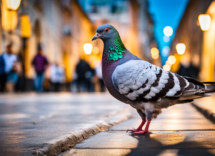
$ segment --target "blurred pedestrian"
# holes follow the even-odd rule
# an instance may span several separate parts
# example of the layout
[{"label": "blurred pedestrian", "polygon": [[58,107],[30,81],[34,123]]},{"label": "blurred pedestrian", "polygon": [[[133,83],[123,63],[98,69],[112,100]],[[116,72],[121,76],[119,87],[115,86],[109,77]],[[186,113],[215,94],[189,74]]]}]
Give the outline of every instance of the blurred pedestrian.
[{"label": "blurred pedestrian", "polygon": [[199,79],[200,65],[200,59],[198,54],[194,53],[192,57],[191,63],[190,66],[190,70],[189,68],[190,72],[190,77],[198,80]]},{"label": "blurred pedestrian", "polygon": [[102,92],[106,91],[105,90],[105,87],[102,76],[102,66],[100,62],[96,67],[95,69],[96,73],[97,76],[99,80],[100,90]]},{"label": "blurred pedestrian", "polygon": [[6,82],[6,77],[7,79],[5,68],[5,62],[2,54],[0,57],[0,92],[3,92],[5,88]]},{"label": "blurred pedestrian", "polygon": [[36,75],[34,82],[35,90],[38,92],[42,92],[43,90],[44,77],[44,73],[48,65],[49,64],[47,59],[43,54],[43,49],[41,44],[39,44],[37,48],[37,54],[34,58],[32,62],[32,66],[33,65],[35,69]]},{"label": "blurred pedestrian", "polygon": [[17,59],[17,56],[12,53],[12,43],[11,43],[6,46],[6,52],[2,54],[0,64],[3,65],[4,69],[1,69],[1,85],[0,83],[1,92],[5,91],[12,92],[14,91],[14,85],[17,83],[18,79],[18,75],[17,73],[21,70],[19,70],[20,68],[19,63]]},{"label": "blurred pedestrian", "polygon": [[50,77],[51,87],[51,91],[58,92],[60,91],[62,85],[65,81],[65,72],[64,68],[60,66],[56,63],[57,64],[52,64],[50,67]]},{"label": "blurred pedestrian", "polygon": [[177,70],[177,74],[184,76],[186,76],[190,77],[190,73],[189,69],[190,65],[190,54],[186,53],[182,56],[182,57],[179,67],[178,72]]},{"label": "blurred pedestrian", "polygon": [[79,92],[83,92],[87,91],[91,92],[93,91],[93,87],[92,82],[93,76],[95,72],[94,71],[87,62],[81,59],[80,60],[76,67],[76,74],[77,80],[76,78],[77,88]]},{"label": "blurred pedestrian", "polygon": [[23,71],[24,71],[24,67],[23,58],[21,53],[20,51],[18,55],[17,56],[18,60],[17,64],[18,63],[17,65],[18,81],[15,87],[15,91],[19,92],[22,91],[22,92],[25,91],[26,82],[25,79],[25,75]]}]

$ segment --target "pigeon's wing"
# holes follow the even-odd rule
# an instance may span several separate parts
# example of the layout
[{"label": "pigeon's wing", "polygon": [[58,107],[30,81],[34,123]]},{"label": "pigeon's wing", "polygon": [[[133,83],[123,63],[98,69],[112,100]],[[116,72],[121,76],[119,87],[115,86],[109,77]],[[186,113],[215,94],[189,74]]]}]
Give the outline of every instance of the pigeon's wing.
[{"label": "pigeon's wing", "polygon": [[116,90],[121,94],[134,101],[136,100],[141,101],[156,101],[163,97],[178,97],[176,98],[182,97],[184,93],[189,94],[194,94],[196,91],[195,87],[198,88],[194,84],[183,77],[164,70],[143,60],[131,60],[121,65],[117,66],[112,75],[112,82]]}]

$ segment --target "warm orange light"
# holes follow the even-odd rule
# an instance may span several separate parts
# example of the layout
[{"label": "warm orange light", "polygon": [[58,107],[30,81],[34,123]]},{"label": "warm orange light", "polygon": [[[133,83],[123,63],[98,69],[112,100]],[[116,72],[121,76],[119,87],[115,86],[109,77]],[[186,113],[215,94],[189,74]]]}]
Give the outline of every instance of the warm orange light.
[{"label": "warm orange light", "polygon": [[85,54],[91,54],[92,52],[93,47],[91,43],[85,43],[83,47],[84,49]]},{"label": "warm orange light", "polygon": [[31,26],[30,19],[28,15],[22,15],[20,19],[21,29],[21,33],[22,37],[28,38],[29,36],[30,38],[31,32]]},{"label": "warm orange light", "polygon": [[93,47],[93,51],[95,54],[99,54],[99,48],[97,47]]},{"label": "warm orange light", "polygon": [[199,24],[200,22],[200,26],[202,30],[202,31],[206,31],[209,30],[211,21],[211,17],[207,14],[201,14],[198,16]]},{"label": "warm orange light", "polygon": [[185,44],[181,43],[178,43],[176,46],[177,53],[180,55],[184,54],[185,52],[186,47]]},{"label": "warm orange light", "polygon": [[163,69],[167,71],[170,71],[170,66],[167,64],[163,66]]},{"label": "warm orange light", "polygon": [[159,57],[159,51],[156,47],[152,47],[154,48],[151,48],[151,54],[153,59],[158,59]]},{"label": "warm orange light", "polygon": [[175,64],[176,60],[175,56],[171,55],[168,57],[168,63],[172,65]]},{"label": "warm orange light", "polygon": [[21,1],[22,0],[6,0],[7,8],[10,10],[17,10],[19,8]]},{"label": "warm orange light", "polygon": [[1,15],[2,19],[1,17],[2,28],[7,31],[10,31],[15,29],[17,25],[18,21],[17,14],[17,12],[13,10],[9,10],[7,7],[7,5],[6,0],[2,0],[1,3],[2,1],[1,6]]}]

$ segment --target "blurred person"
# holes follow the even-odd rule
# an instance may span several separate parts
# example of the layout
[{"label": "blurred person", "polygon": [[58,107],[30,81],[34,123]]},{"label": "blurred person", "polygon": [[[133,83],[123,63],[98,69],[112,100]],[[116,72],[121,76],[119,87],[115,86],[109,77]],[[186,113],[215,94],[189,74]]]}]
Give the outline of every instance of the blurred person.
[{"label": "blurred person", "polygon": [[17,65],[18,72],[17,70],[18,76],[18,82],[17,82],[15,87],[15,91],[24,91],[25,89],[25,84],[26,86],[25,81],[25,76],[23,70],[24,72],[23,58],[21,54],[21,52],[19,52],[19,54],[17,56],[18,60]]},{"label": "blurred person", "polygon": [[81,59],[80,60],[76,67],[76,72],[77,80],[76,78],[77,86],[77,90],[80,92],[91,91],[89,92],[93,91],[92,80],[94,73],[94,71],[87,62]]},{"label": "blurred person", "polygon": [[199,55],[195,53],[192,57],[191,63],[190,66],[190,70],[189,68],[190,72],[190,77],[195,79],[199,79],[200,65],[199,67],[200,61]]},{"label": "blurred person", "polygon": [[0,57],[0,92],[3,92],[5,87],[6,81],[6,77],[7,79],[6,75],[5,66],[5,62],[2,54]]},{"label": "blurred person", "polygon": [[60,66],[56,63],[57,64],[52,64],[50,67],[50,77],[51,87],[51,91],[58,92],[59,92],[62,85],[65,80],[65,72],[64,68]]},{"label": "blurred person", "polygon": [[102,92],[106,91],[105,90],[105,85],[103,81],[102,74],[102,66],[100,62],[96,67],[95,70],[97,76],[99,80],[100,90]]},{"label": "blurred person", "polygon": [[18,76],[17,72],[19,72],[19,63],[17,59],[17,56],[12,53],[12,43],[11,43],[6,46],[6,52],[2,54],[1,59],[1,66],[3,65],[4,67],[3,71],[1,75],[1,88],[1,92],[3,92],[5,90],[9,92],[12,92],[14,90],[14,86],[17,82],[18,78]]},{"label": "blurred person", "polygon": [[7,75],[6,90],[6,92],[14,92],[15,90],[15,86],[18,82],[19,76],[20,74],[21,76],[22,70],[21,62],[18,60],[14,62],[12,71]]},{"label": "blurred person", "polygon": [[199,63],[199,55],[197,54],[193,54],[192,56],[192,60],[189,53],[185,54],[182,58],[179,69],[177,73],[180,75],[185,76],[196,79],[199,79],[199,74],[200,70]]},{"label": "blurred person", "polygon": [[186,76],[190,77],[189,66],[190,68],[190,54],[189,53],[185,53],[182,57],[179,67],[178,72],[177,70],[177,74],[184,76]]},{"label": "blurred person", "polygon": [[32,64],[34,67],[36,72],[36,76],[34,82],[35,90],[38,92],[42,92],[43,90],[44,77],[44,73],[48,65],[49,64],[47,59],[43,54],[43,48],[41,44],[39,44],[37,48],[37,53],[32,62]]},{"label": "blurred person", "polygon": [[71,86],[71,90],[73,93],[77,93],[78,91],[77,79],[77,75],[76,70],[72,75],[73,80],[72,81]]}]

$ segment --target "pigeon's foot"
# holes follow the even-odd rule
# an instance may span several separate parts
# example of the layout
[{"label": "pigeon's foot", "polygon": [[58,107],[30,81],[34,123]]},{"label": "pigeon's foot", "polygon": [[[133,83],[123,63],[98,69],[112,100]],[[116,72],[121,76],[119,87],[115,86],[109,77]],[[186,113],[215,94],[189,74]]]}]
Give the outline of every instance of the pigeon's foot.
[{"label": "pigeon's foot", "polygon": [[143,131],[141,127],[141,129],[137,129],[133,128],[134,129],[127,129],[126,132],[136,132]]},{"label": "pigeon's foot", "polygon": [[131,133],[134,134],[141,134],[148,135],[152,133],[149,131],[138,131]]},{"label": "pigeon's foot", "polygon": [[151,123],[150,119],[149,122],[148,120],[146,126],[144,130],[138,131],[133,132],[133,134],[144,134],[147,135],[152,133],[150,132],[149,132],[148,128],[149,130],[150,121]]},{"label": "pigeon's foot", "polygon": [[147,120],[142,120],[142,121],[138,128],[136,130],[135,128],[131,129],[127,129],[126,133],[127,132],[131,131],[132,132],[136,132],[143,131],[142,128],[146,121]]}]

